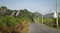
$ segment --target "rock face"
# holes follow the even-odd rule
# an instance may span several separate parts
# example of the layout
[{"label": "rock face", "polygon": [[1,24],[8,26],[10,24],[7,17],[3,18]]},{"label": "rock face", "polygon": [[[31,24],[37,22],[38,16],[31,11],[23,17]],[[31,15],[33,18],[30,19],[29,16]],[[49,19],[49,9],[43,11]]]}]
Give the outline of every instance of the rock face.
[{"label": "rock face", "polygon": [[18,17],[18,16],[20,12],[21,11],[16,11],[12,12],[11,16],[13,16]]},{"label": "rock face", "polygon": [[16,16],[17,17],[19,15],[20,11],[17,11]]},{"label": "rock face", "polygon": [[13,16],[15,13],[16,12],[12,12],[11,16]]},{"label": "rock face", "polygon": [[0,8],[0,15],[6,14],[5,13],[7,10],[7,8],[3,6],[1,7]]}]

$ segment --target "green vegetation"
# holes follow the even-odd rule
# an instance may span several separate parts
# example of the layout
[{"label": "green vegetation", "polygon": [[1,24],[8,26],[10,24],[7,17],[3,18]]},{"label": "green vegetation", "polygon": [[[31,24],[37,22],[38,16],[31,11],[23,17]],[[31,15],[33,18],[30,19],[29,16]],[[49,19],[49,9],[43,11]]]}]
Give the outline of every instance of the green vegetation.
[{"label": "green vegetation", "polygon": [[15,26],[18,22],[17,19],[11,16],[6,16],[6,24],[10,27],[14,27],[14,24]]},{"label": "green vegetation", "polygon": [[[45,25],[46,24],[48,26],[56,28],[56,18],[44,18],[43,20]],[[59,28],[60,26],[60,18],[58,18],[59,27],[58,25]]]},{"label": "green vegetation", "polygon": [[28,33],[26,32],[28,29],[28,27],[30,23],[32,20],[31,19],[32,13],[27,10],[27,9],[22,10],[21,9],[19,14],[16,18],[16,12],[15,14],[11,16],[11,15],[13,12],[13,11],[17,12],[19,10],[11,10],[4,6],[3,6],[1,7],[0,8],[0,32],[3,33],[15,33],[13,32],[17,33],[15,32],[20,33],[25,33],[23,32]]},{"label": "green vegetation", "polygon": [[4,27],[2,26],[5,25],[6,21],[4,17],[0,17],[0,28]]},{"label": "green vegetation", "polygon": [[[0,7],[0,32],[3,33],[27,33],[28,28],[31,22],[33,22],[34,19],[34,22],[41,23],[42,23],[42,15],[41,14],[37,12],[33,13],[30,12],[26,9],[23,10],[11,10],[4,6]],[[45,25],[46,24],[48,26],[52,27],[56,27],[56,19],[54,18],[49,18],[43,17],[43,21]],[[17,11],[18,12],[19,11],[19,15],[17,17],[16,15]],[[59,23],[59,28],[60,26],[60,18],[58,19]],[[14,11],[15,13],[15,14],[11,15]],[[32,21],[32,19],[33,19],[33,20]],[[1,32],[1,30],[2,30],[2,31]]]}]

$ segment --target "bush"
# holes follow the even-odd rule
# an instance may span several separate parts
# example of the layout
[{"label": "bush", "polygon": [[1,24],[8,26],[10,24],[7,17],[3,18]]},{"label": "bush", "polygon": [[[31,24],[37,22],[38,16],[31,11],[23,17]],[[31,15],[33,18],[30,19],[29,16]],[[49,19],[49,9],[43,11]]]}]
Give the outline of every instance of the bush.
[{"label": "bush", "polygon": [[58,18],[58,21],[60,27],[60,18]]},{"label": "bush", "polygon": [[17,19],[12,16],[6,16],[6,21],[8,26],[10,27],[14,27],[17,23]]},{"label": "bush", "polygon": [[0,17],[0,28],[3,27],[6,22],[6,19],[4,17]]}]

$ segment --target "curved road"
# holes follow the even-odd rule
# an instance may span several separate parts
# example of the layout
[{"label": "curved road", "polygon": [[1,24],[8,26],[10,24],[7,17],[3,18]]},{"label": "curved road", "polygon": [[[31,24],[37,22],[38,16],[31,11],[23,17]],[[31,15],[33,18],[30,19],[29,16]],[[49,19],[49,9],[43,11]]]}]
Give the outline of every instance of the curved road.
[{"label": "curved road", "polygon": [[30,25],[28,33],[60,33],[60,31],[56,30],[58,29],[48,27],[44,25],[33,22],[30,24]]}]

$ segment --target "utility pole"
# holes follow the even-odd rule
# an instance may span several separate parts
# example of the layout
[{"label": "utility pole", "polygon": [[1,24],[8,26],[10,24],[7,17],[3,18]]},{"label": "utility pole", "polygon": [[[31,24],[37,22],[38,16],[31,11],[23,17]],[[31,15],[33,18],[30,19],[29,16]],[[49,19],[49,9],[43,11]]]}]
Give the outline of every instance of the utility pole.
[{"label": "utility pole", "polygon": [[56,20],[56,25],[58,29],[58,0],[56,0],[56,17],[57,15]]},{"label": "utility pole", "polygon": [[42,16],[42,26],[43,24],[43,14]]},{"label": "utility pole", "polygon": [[38,23],[39,21],[39,12],[38,14]]}]

